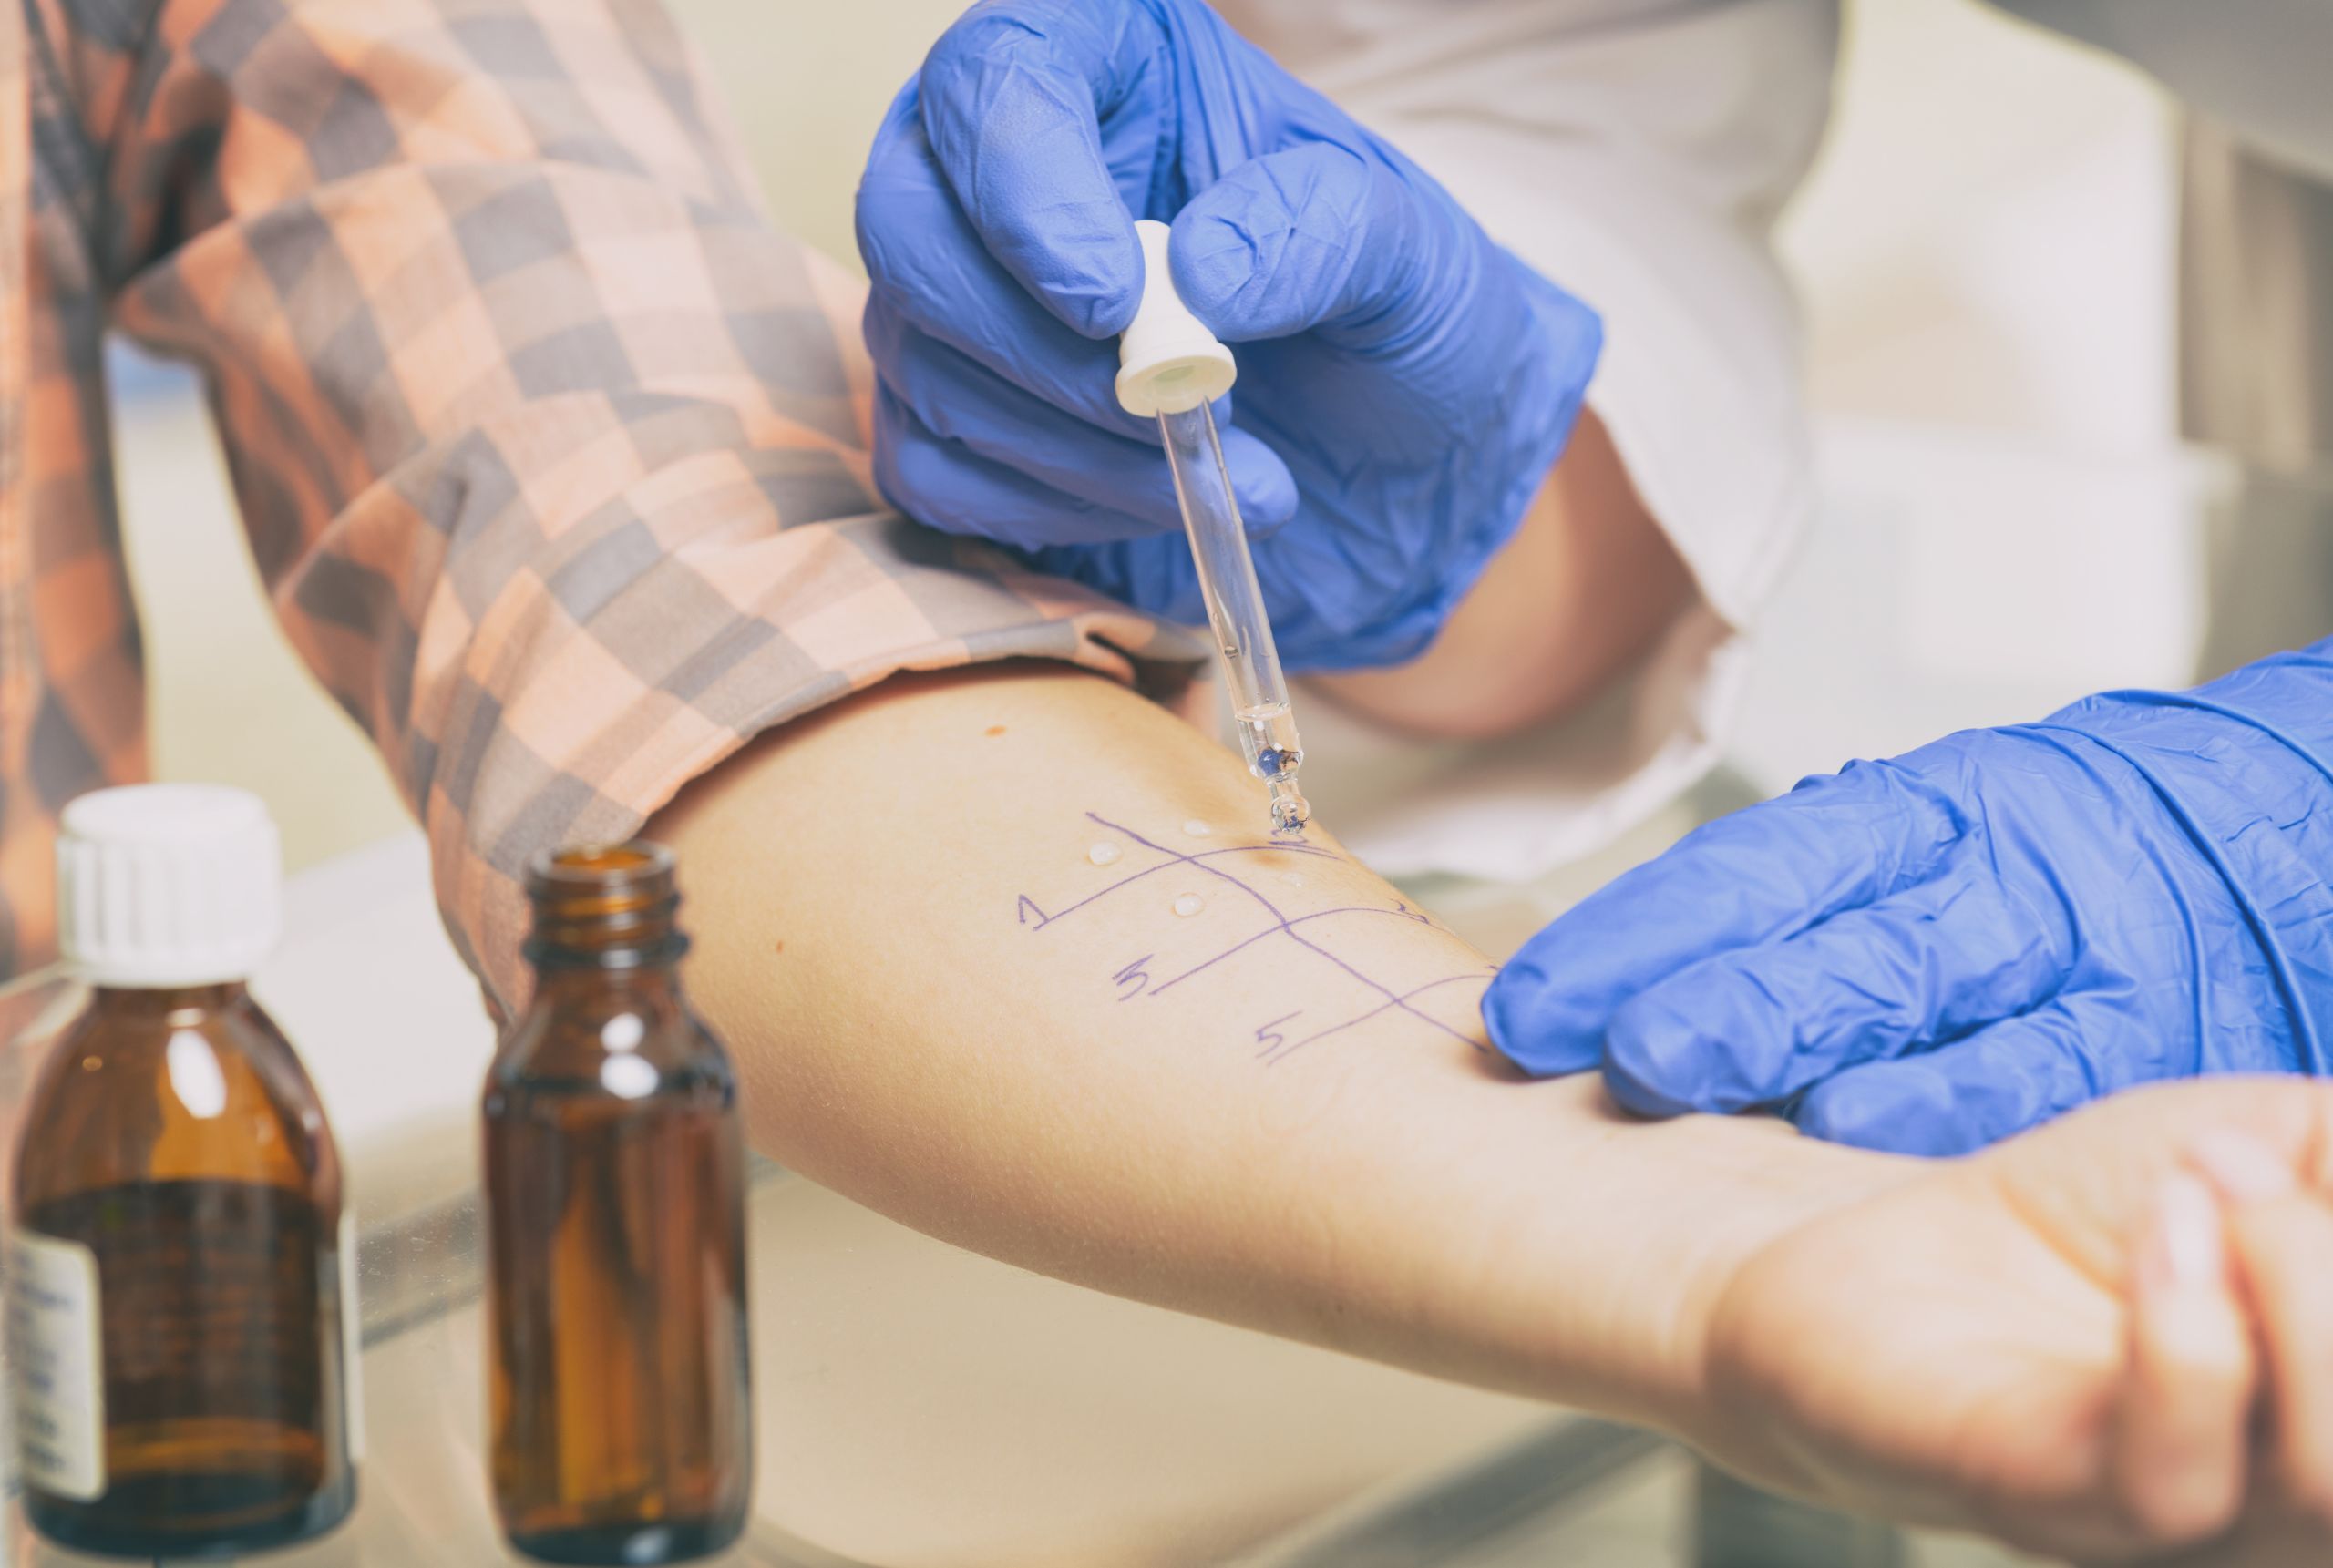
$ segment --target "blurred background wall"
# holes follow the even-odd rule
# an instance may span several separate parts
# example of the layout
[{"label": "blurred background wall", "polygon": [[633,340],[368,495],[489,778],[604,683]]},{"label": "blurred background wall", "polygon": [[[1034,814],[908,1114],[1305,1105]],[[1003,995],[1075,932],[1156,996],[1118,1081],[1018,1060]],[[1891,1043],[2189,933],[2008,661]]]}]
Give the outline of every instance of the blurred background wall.
[{"label": "blurred background wall", "polygon": [[[2122,67],[2006,20],[1971,0],[1867,0],[1853,6],[1836,121],[1815,177],[1786,218],[1783,242],[1806,298],[1812,395],[1827,428],[1886,435],[1850,443],[1849,486],[1917,487],[1920,446],[1889,446],[1903,430],[1938,432],[1959,449],[2040,463],[2031,482],[2044,490],[2069,473],[2144,474],[2173,447],[2174,115],[2153,87]],[[121,460],[131,549],[150,630],[157,766],[165,776],[239,782],[272,800],[294,867],[397,830],[406,820],[365,742],[309,682],[273,630],[224,497],[214,448],[182,376],[142,374],[124,377]],[[873,126],[959,0],[673,0],[714,65],[783,224],[838,257],[851,259],[850,196]],[[1829,583],[1817,562],[1810,589],[1793,599],[1794,628],[1810,648],[1838,647],[1819,621],[1858,589],[1853,573]],[[1981,663],[2027,660],[1986,628],[1947,617],[1934,634]],[[1776,766],[1835,763],[1836,738],[1818,728]],[[1780,660],[1783,715],[1812,677]],[[1968,560],[1913,551],[1917,571],[1972,571]],[[2122,630],[2141,640],[2160,630],[2147,610]],[[2175,540],[2157,551],[2166,570],[2184,559]],[[1999,623],[2030,630],[2025,604]]]}]

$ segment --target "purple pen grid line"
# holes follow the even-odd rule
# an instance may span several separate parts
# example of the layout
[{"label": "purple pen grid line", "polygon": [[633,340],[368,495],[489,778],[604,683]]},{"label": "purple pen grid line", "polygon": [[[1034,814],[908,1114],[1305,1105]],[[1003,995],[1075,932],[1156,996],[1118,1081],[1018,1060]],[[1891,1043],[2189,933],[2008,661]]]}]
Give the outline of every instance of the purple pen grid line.
[{"label": "purple pen grid line", "polygon": [[1442,988],[1469,981],[1486,984],[1495,966],[1446,976],[1402,991],[1387,985],[1297,928],[1343,917],[1388,917],[1432,927],[1431,918],[1408,906],[1344,906],[1289,916],[1260,888],[1215,862],[1235,856],[1265,853],[1335,860],[1341,858],[1325,848],[1284,840],[1181,853],[1121,825],[1089,811],[1087,819],[1159,858],[1050,914],[1026,895],[1021,896],[1015,912],[1020,924],[1038,931],[1138,882],[1179,866],[1200,872],[1241,892],[1266,914],[1270,924],[1162,981],[1154,981],[1146,968],[1156,955],[1148,953],[1122,967],[1111,979],[1122,988],[1121,1001],[1156,996],[1249,948],[1277,937],[1332,967],[1382,999],[1352,1016],[1290,1040],[1278,1028],[1301,1016],[1300,1010],[1270,1020],[1257,1029],[1258,1060],[1274,1065],[1306,1046],[1391,1012],[1401,1012],[1481,1052],[1488,1050],[1486,1042],[1413,1005],[1414,999]]}]

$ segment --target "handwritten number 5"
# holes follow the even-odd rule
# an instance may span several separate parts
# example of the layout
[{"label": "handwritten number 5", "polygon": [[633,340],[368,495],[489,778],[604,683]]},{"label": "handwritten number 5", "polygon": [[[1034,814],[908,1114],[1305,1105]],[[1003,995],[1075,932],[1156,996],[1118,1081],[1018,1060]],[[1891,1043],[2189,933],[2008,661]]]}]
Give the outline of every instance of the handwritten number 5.
[{"label": "handwritten number 5", "polygon": [[1278,1031],[1278,1026],[1291,1020],[1301,1014],[1300,1010],[1271,1020],[1257,1029],[1255,1034],[1256,1042],[1265,1048],[1258,1055],[1269,1055],[1285,1043],[1285,1037]]}]

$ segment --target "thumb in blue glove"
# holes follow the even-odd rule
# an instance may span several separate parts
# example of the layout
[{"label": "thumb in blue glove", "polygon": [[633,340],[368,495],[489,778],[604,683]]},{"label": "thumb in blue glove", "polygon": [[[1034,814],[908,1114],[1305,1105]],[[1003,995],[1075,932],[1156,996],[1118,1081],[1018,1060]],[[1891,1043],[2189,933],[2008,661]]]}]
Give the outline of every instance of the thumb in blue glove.
[{"label": "thumb in blue glove", "polygon": [[1594,315],[1503,251],[1423,172],[1240,39],[1198,0],[999,0],[973,10],[943,37],[885,121],[859,194],[859,238],[873,281],[866,328],[878,369],[877,477],[892,501],[924,521],[1023,548],[1040,566],[1193,624],[1204,615],[1156,433],[1115,405],[1114,344],[1144,286],[1133,218],[1172,219],[1175,285],[1218,337],[1244,345],[1225,459],[1259,541],[1255,558],[1284,657],[1298,669],[1391,662],[1420,651],[1515,528],[1567,436],[1599,342]]},{"label": "thumb in blue glove", "polygon": [[1538,1075],[1601,1067],[1618,1101],[1648,1115],[1779,1108],[1811,1133],[1869,1147],[1927,1154],[1966,1152],[2133,1082],[2214,1071],[2326,1071],[2333,1013],[2333,643],[2270,659],[2190,693],[2121,692],[2089,698],[2039,723],[1958,733],[1886,763],[1860,763],[1709,825],[1588,899],[1532,939],[1490,988],[1485,1013],[1500,1050]]}]

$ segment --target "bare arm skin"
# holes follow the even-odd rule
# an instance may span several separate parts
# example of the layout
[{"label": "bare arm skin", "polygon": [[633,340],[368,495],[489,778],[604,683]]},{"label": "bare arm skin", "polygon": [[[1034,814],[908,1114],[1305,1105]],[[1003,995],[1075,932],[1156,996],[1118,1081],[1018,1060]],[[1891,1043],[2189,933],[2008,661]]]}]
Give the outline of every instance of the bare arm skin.
[{"label": "bare arm skin", "polygon": [[[892,682],[775,735],[712,774],[651,827],[682,853],[700,1005],[737,1051],[757,1143],[825,1184],[943,1238],[1073,1281],[1341,1349],[1659,1425],[1781,1489],[2104,1562],[2203,1543],[2211,1563],[2322,1562],[2333,1540],[2333,1385],[2320,1327],[2333,1303],[2333,1085],[2225,1079],[2119,1096],[1968,1162],[1888,1159],[1802,1140],[1777,1123],[1696,1118],[1642,1124],[1610,1113],[1593,1078],[1533,1085],[1504,1078],[1475,1046],[1483,959],[1320,836],[1273,846],[1259,790],[1221,748],[1119,687],[1060,668],[989,668]],[[2200,1156],[2211,1136],[2248,1149],[2252,1175]]]},{"label": "bare arm skin", "polygon": [[1433,738],[1485,738],[1522,730],[1564,713],[1593,695],[1642,655],[1689,603],[1695,588],[1681,559],[1639,498],[1609,436],[1592,411],[1586,411],[1519,531],[1491,564],[1424,654],[1402,667],[1314,678],[1310,684],[1357,713],[1394,729]]},{"label": "bare arm skin", "polygon": [[[1444,1374],[1673,1423],[1695,1398],[1700,1318],[1732,1263],[1856,1182],[1886,1181],[1895,1168],[1752,1122],[1625,1123],[1589,1081],[1526,1087],[1495,1071],[1479,1042],[1483,956],[1429,923],[1315,828],[1300,846],[1268,848],[1262,793],[1229,753],[1165,712],[1100,679],[1054,668],[993,669],[893,682],[781,733],[712,776],[653,826],[681,853],[698,942],[691,985],[744,1062],[758,1143],[801,1172],[920,1228],[1016,1263],[1112,1291]],[[1703,1224],[1711,1192],[1726,1194],[1728,1225]]]}]

